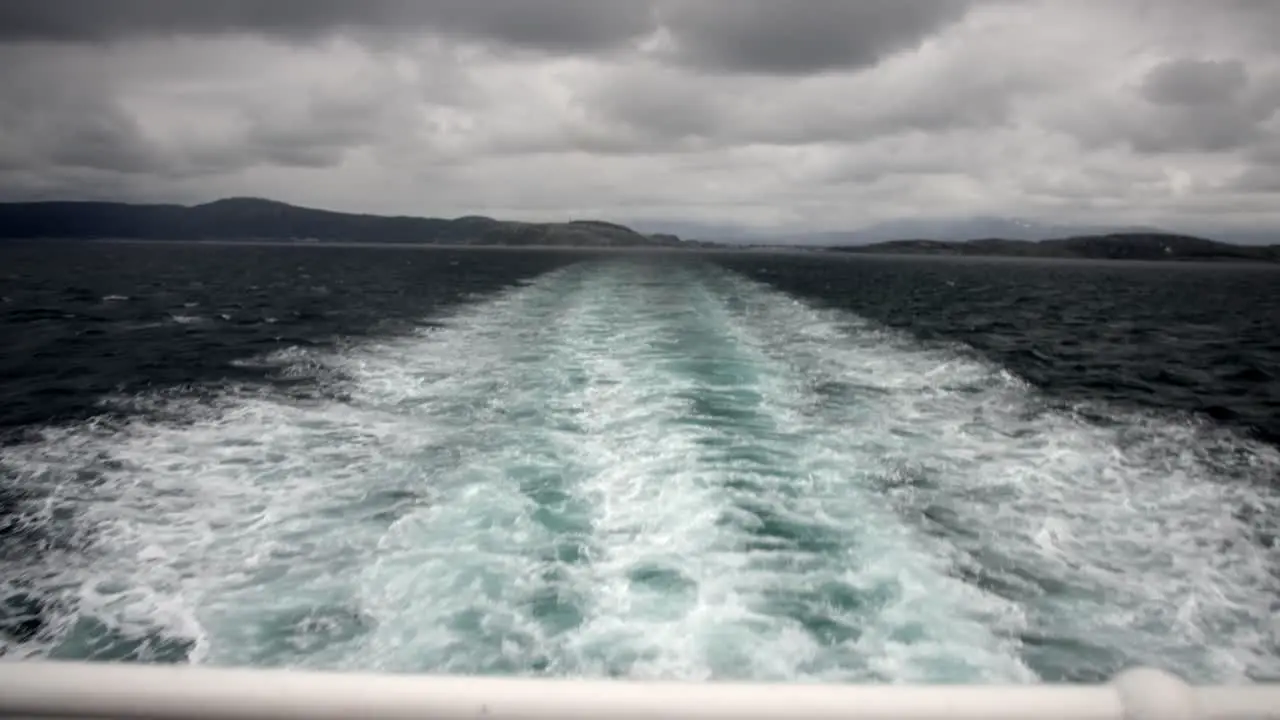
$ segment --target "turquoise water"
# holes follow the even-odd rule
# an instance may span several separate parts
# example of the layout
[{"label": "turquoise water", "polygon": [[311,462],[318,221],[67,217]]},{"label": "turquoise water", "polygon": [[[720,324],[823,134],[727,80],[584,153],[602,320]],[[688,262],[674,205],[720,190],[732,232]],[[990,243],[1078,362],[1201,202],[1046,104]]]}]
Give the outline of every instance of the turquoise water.
[{"label": "turquoise water", "polygon": [[35,481],[77,468],[92,469],[96,482],[52,487],[45,512],[71,514],[92,538],[93,552],[45,556],[13,575],[66,609],[42,636],[7,648],[14,654],[403,671],[809,681],[970,682],[1101,678],[1133,662],[1170,668],[1195,679],[1232,681],[1280,673],[1273,604],[1279,590],[1275,547],[1260,541],[1242,507],[1256,514],[1280,511],[1277,493],[1261,483],[1225,482],[1217,457],[1229,454],[1263,480],[1280,470],[1276,451],[1235,435],[1162,416],[1103,408],[1074,412],[1043,403],[1034,388],[960,347],[926,345],[845,312],[824,310],[712,265],[598,259],[567,266],[457,309],[414,332],[362,340],[336,351],[297,348],[253,360],[335,383],[333,396],[307,400],[230,388],[216,400],[157,396],[182,422],[137,421],[123,428],[72,427],[6,454]]}]

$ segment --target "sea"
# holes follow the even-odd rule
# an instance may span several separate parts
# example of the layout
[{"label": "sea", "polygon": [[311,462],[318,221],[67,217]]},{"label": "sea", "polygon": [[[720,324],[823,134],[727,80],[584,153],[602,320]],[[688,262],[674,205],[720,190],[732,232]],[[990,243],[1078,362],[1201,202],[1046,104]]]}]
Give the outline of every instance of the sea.
[{"label": "sea", "polygon": [[872,256],[813,252],[422,248],[118,242],[6,242],[0,254],[0,662],[33,658],[484,675],[851,683],[1100,682],[1135,664],[1167,669],[1195,682],[1280,681],[1280,268],[1260,265]]}]

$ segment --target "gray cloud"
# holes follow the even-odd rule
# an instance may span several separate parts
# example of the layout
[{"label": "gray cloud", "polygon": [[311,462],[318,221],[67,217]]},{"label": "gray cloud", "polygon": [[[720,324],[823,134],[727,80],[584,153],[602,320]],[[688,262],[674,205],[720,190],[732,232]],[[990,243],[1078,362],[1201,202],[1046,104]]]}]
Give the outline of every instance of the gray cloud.
[{"label": "gray cloud", "polygon": [[1202,60],[1183,58],[1165,62],[1149,72],[1144,81],[1141,90],[1144,97],[1155,104],[1190,106],[1229,102],[1247,86],[1248,78],[1244,64],[1238,60]]},{"label": "gray cloud", "polygon": [[828,143],[858,143],[910,133],[941,134],[960,127],[995,131],[1013,120],[1019,102],[1053,91],[1061,81],[1037,68],[1008,62],[998,52],[967,48],[944,56],[909,57],[892,68],[801,76],[733,74],[702,75],[664,66],[644,65],[621,69],[578,91],[577,99],[596,129],[619,137],[618,146],[626,151],[628,140],[638,143],[641,150],[680,150],[762,143],[799,146]]},{"label": "gray cloud", "polygon": [[91,170],[148,177],[188,177],[240,171],[261,164],[314,168],[336,166],[348,148],[358,143],[361,137],[319,113],[294,130],[253,122],[234,135],[216,141],[167,147],[146,135],[137,120],[105,98],[86,95],[73,102],[44,103],[34,112],[7,112],[2,124],[22,142],[0,145],[0,166],[31,171]]},{"label": "gray cloud", "polygon": [[753,0],[722,2],[703,0],[367,0],[358,3],[345,0],[228,0],[207,3],[164,0],[19,0],[0,4],[0,41],[104,42],[167,36],[193,36],[244,33],[303,40],[344,32],[372,32],[406,35],[429,32],[551,52],[597,52],[628,46],[664,27],[675,46],[661,56],[682,64],[721,71],[787,74],[870,66],[888,54],[917,46],[924,38],[963,17],[970,0],[803,0],[793,3]]},{"label": "gray cloud", "polygon": [[1250,63],[1238,58],[1213,60],[1174,57],[1145,72],[1129,89],[1132,94],[1106,95],[1065,108],[1048,121],[1081,139],[1089,147],[1124,145],[1141,154],[1214,153],[1244,151],[1267,140],[1272,132],[1267,125],[1280,106],[1280,69],[1260,55],[1262,71],[1251,71]]},{"label": "gray cloud", "polygon": [[109,106],[92,109],[89,115],[70,123],[64,120],[48,130],[49,146],[48,155],[39,160],[56,165],[129,173],[153,173],[161,171],[167,166],[166,159],[145,142],[132,119]]},{"label": "gray cloud", "polygon": [[736,0],[732,2],[683,1],[663,4],[659,15],[675,42],[675,59],[693,66],[715,70],[778,74],[801,74],[820,71],[871,66],[888,54],[919,45],[924,38],[963,17],[969,3],[956,0],[800,0],[796,2],[775,2],[771,0]]},{"label": "gray cloud", "polygon": [[1116,0],[1113,4],[1047,0],[936,2],[920,0],[578,0],[283,0],[200,3],[171,0],[0,2],[0,198],[80,197],[193,202],[231,194],[263,195],[297,203],[373,212],[461,215],[473,212],[544,219],[586,215],[837,228],[914,213],[1084,214],[1156,223],[1162,218],[1280,219],[1275,167],[1280,164],[1280,53],[1262,29],[1280,27],[1280,7],[1272,3]]},{"label": "gray cloud", "polygon": [[1232,180],[1231,188],[1242,192],[1251,193],[1273,194],[1280,193],[1280,166],[1255,166],[1247,168]]},{"label": "gray cloud", "polygon": [[1256,120],[1234,107],[1198,107],[1154,110],[1122,103],[1106,103],[1090,108],[1082,108],[1077,112],[1054,122],[1054,126],[1078,139],[1086,151],[1120,146],[1142,155],[1189,153],[1224,153],[1247,148],[1265,135]]},{"label": "gray cloud", "polygon": [[[85,63],[96,55],[89,49],[26,48],[0,45],[0,63],[9,71],[0,78],[0,166],[11,171],[46,172],[102,171],[118,175],[173,179],[233,173],[264,165],[318,169],[338,165],[349,151],[381,140],[395,129],[412,97],[387,74],[345,63],[320,81],[296,75],[286,93],[271,85],[256,91],[229,92],[216,83],[171,74],[153,59],[129,57],[122,63]],[[123,68],[138,66],[150,67],[154,79],[119,77]],[[253,66],[255,60],[242,49],[234,62]],[[174,65],[189,70],[190,58],[176,58]]]},{"label": "gray cloud", "polygon": [[1280,194],[1280,131],[1274,131],[1267,134],[1245,154],[1245,166],[1227,184],[1230,189],[1249,194]]},{"label": "gray cloud", "polygon": [[1272,51],[1275,47],[1275,38],[1280,36],[1280,12],[1272,0],[1138,0],[1134,2],[1116,2],[1115,6],[1123,16],[1132,11],[1139,32],[1165,48],[1176,49],[1182,54],[1222,51],[1237,55],[1246,51]]},{"label": "gray cloud", "polygon": [[81,168],[126,173],[149,173],[163,167],[163,158],[146,142],[136,121],[110,98],[94,73],[87,73],[81,78],[64,78],[57,70],[5,52],[0,59],[8,71],[0,81],[0,165],[10,169],[48,169],[54,167]]},{"label": "gray cloud", "polygon": [[181,0],[17,0],[0,4],[0,40],[68,41],[73,42],[115,40],[168,35],[203,35],[244,32],[305,39],[342,30],[374,30],[386,32],[418,32],[429,29],[550,51],[594,51],[621,45],[653,30],[652,13],[645,3],[628,0],[366,0],[224,0],[217,2],[188,2]]},{"label": "gray cloud", "polygon": [[1185,152],[1220,152],[1248,146],[1262,135],[1256,120],[1232,105],[1185,108],[1135,127],[1129,140],[1134,150],[1144,153]]},{"label": "gray cloud", "polygon": [[733,87],[728,83],[706,83],[668,73],[648,71],[628,74],[623,77],[626,82],[610,82],[587,93],[581,100],[604,125],[619,125],[637,132],[638,136],[657,146],[691,137],[709,137],[723,131],[725,120],[723,103],[725,90]]},{"label": "gray cloud", "polygon": [[1259,165],[1271,165],[1280,168],[1280,133],[1272,133],[1269,138],[1268,142],[1260,145],[1253,150],[1249,157],[1250,162]]}]

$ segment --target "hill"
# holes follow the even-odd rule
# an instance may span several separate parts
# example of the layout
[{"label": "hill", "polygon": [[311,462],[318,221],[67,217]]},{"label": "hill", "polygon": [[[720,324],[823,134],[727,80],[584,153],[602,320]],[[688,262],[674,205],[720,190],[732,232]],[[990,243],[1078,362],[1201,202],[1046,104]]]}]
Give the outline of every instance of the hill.
[{"label": "hill", "polygon": [[[918,216],[898,218],[856,228],[842,228],[819,230],[786,230],[753,228],[733,225],[674,221],[638,221],[636,225],[645,232],[672,232],[681,236],[720,241],[733,244],[806,247],[813,246],[860,245],[901,240],[926,239],[940,241],[965,241],[980,238],[1037,241],[1058,238],[1129,233],[1178,234],[1170,230],[1146,226],[1089,223],[1044,222],[1027,218],[978,215],[974,216]],[[1269,236],[1256,234],[1242,237],[1244,244],[1262,244],[1255,237],[1280,238],[1280,232]],[[1239,242],[1231,237],[1209,233],[1211,237],[1231,242]]]},{"label": "hill", "polygon": [[1163,230],[1149,227],[1138,227],[1050,223],[1012,217],[974,216],[970,217],[935,217],[905,218],[877,223],[850,232],[818,234],[812,237],[825,245],[876,243],[907,239],[925,238],[941,241],[964,241],[983,238],[998,238],[1010,240],[1039,241],[1058,238],[1116,234],[1170,234]]},{"label": "hill", "polygon": [[281,240],[483,245],[535,245],[633,247],[695,246],[671,235],[645,235],[620,225],[591,220],[560,223],[536,223],[505,221],[475,215],[451,219],[342,213],[295,206],[280,202],[254,198],[229,198],[197,206],[132,204],[103,202],[56,202],[0,203],[0,238],[135,239],[168,240]]},{"label": "hill", "polygon": [[854,253],[905,254],[1105,259],[1158,260],[1238,260],[1280,262],[1280,245],[1258,246],[1239,246],[1192,236],[1161,233],[1113,233],[1036,241],[991,238],[966,241],[901,240],[857,246],[827,247],[828,251]]}]

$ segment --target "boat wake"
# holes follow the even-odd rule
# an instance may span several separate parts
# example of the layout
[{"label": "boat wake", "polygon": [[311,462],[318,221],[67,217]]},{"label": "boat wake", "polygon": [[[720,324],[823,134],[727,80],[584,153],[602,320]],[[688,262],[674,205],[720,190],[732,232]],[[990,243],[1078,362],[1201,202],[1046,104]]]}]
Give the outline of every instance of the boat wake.
[{"label": "boat wake", "polygon": [[11,511],[0,544],[8,569],[0,596],[0,648],[8,655],[461,673],[794,681],[967,682],[1099,679],[1133,663],[1164,667],[1201,682],[1280,677],[1275,598],[1280,596],[1275,450],[1187,419],[1102,406],[1066,408],[1046,403],[1033,388],[961,347],[929,346],[844,312],[821,310],[721,268],[635,258],[570,265],[462,308],[412,333],[333,351],[298,349],[257,359],[328,388],[312,397],[229,388],[215,397],[155,396],[172,418],[46,429],[40,441],[5,449],[1,500]]}]

